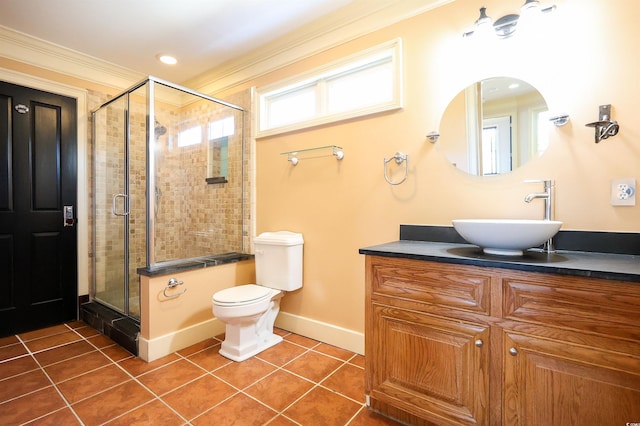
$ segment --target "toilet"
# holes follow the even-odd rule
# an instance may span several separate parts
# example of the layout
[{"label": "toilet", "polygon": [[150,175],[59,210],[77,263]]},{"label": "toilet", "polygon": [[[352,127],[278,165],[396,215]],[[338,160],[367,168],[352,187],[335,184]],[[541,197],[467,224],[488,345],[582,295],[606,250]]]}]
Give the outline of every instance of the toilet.
[{"label": "toilet", "polygon": [[302,288],[302,255],[303,239],[302,234],[287,231],[264,232],[254,239],[255,253],[256,284],[239,285],[216,292],[212,299],[214,316],[226,324],[225,339],[221,346],[219,353],[225,357],[238,362],[245,360],[282,341],[282,337],[273,333],[273,326],[280,307],[280,301],[285,292]]}]

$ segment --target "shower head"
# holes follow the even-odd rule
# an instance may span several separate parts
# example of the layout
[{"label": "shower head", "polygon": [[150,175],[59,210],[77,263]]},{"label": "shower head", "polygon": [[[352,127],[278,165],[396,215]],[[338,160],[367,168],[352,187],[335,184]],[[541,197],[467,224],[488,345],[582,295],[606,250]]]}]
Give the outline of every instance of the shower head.
[{"label": "shower head", "polygon": [[155,126],[154,130],[155,134],[155,137],[158,138],[166,133],[167,129],[159,123],[157,119],[155,121]]}]

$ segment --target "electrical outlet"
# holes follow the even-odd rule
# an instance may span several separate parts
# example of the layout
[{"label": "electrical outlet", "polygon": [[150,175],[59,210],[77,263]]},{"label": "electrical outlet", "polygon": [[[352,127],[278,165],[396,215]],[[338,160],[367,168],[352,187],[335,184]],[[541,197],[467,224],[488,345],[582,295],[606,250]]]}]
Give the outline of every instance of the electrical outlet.
[{"label": "electrical outlet", "polygon": [[635,199],[636,183],[635,178],[624,178],[622,179],[613,179],[611,182],[611,205],[616,206],[635,206]]}]

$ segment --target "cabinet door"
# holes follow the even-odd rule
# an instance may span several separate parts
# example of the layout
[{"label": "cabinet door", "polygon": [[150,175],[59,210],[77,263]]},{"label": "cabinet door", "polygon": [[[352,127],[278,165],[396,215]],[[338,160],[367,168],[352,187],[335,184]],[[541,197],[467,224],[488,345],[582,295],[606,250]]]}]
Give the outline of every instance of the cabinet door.
[{"label": "cabinet door", "polygon": [[469,324],[412,311],[374,304],[372,312],[373,325],[367,352],[370,377],[368,381],[369,393],[372,398],[439,425],[488,424],[489,360],[489,330],[488,326]]},{"label": "cabinet door", "polygon": [[505,363],[505,383],[503,389],[503,425],[563,425],[621,425],[640,422],[640,346],[633,354],[624,354],[601,348],[597,348],[506,332],[504,337]]}]

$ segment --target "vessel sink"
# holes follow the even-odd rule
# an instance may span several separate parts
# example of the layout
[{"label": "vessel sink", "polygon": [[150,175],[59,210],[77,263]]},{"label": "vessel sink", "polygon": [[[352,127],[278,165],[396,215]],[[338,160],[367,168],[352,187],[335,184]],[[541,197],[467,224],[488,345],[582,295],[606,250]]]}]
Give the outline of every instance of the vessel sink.
[{"label": "vessel sink", "polygon": [[559,221],[539,220],[480,219],[462,219],[452,221],[455,230],[468,242],[482,248],[485,253],[489,254],[509,256],[521,256],[525,250],[539,246],[555,235],[563,223]]}]

